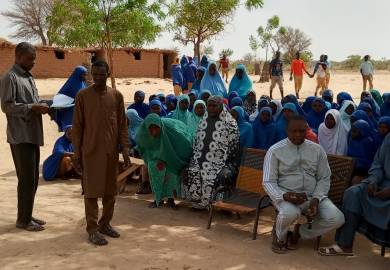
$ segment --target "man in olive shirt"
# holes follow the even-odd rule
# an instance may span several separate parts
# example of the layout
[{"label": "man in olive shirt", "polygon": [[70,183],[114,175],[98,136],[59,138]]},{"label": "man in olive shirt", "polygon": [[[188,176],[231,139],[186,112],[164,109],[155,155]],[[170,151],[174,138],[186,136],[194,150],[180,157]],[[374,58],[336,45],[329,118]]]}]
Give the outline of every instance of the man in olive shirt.
[{"label": "man in olive shirt", "polygon": [[43,146],[43,138],[42,115],[49,113],[49,105],[40,102],[36,86],[30,71],[35,64],[36,54],[35,48],[30,43],[22,42],[15,47],[15,63],[11,69],[1,78],[0,85],[1,110],[6,114],[7,122],[7,141],[10,145],[14,163],[18,179],[18,212],[17,216],[16,227],[30,231],[43,231],[45,222],[32,217],[35,194],[38,186],[39,172],[40,146]]}]

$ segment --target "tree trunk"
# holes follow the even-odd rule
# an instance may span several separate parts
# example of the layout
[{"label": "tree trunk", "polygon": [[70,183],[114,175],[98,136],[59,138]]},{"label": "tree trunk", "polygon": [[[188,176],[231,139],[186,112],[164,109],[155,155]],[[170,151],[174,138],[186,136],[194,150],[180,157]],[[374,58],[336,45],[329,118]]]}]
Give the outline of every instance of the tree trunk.
[{"label": "tree trunk", "polygon": [[47,44],[47,40],[42,30],[39,30],[38,33],[39,37],[40,35],[41,41],[43,46],[46,46]]},{"label": "tree trunk", "polygon": [[194,52],[197,57],[198,57],[199,65],[200,65],[201,60],[200,56],[201,58],[200,51],[200,39],[198,38],[194,45]]}]

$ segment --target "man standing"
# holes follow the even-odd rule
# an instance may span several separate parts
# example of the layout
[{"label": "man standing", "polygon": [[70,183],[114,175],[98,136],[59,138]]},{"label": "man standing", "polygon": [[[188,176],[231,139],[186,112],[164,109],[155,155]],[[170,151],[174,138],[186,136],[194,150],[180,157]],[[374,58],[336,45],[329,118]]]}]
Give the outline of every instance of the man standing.
[{"label": "man standing", "polygon": [[37,89],[32,75],[30,71],[35,64],[36,54],[35,48],[30,43],[22,42],[17,45],[15,51],[15,63],[11,70],[6,73],[1,80],[0,93],[2,111],[6,114],[7,120],[7,141],[10,145],[13,159],[18,179],[18,212],[17,216],[16,227],[30,231],[40,231],[44,230],[44,221],[32,217],[35,196],[38,185],[39,178],[40,146],[43,146],[43,138],[42,115],[49,113],[49,106],[40,102]]},{"label": "man standing", "polygon": [[219,64],[218,70],[220,70],[222,67],[222,78],[225,78],[225,82],[228,83],[228,79],[229,65],[229,60],[225,54],[224,54],[222,58],[220,59]]},{"label": "man standing", "polygon": [[365,57],[364,55],[364,60],[361,64],[360,68],[360,72],[362,76],[363,82],[363,90],[365,91],[367,87],[367,80],[369,83],[369,90],[373,89],[373,78],[374,70],[372,62],[370,61],[370,57],[371,56],[367,55]]},{"label": "man standing", "polygon": [[[318,145],[305,139],[307,123],[304,117],[300,116],[294,116],[289,118],[286,130],[288,137],[271,147],[266,155],[264,164],[263,185],[265,190],[272,200],[278,211],[276,222],[274,228],[274,239],[272,245],[272,250],[277,253],[284,253],[289,249],[293,249],[298,242],[299,238],[308,239],[314,238],[343,225],[344,221],[344,217],[342,213],[327,197],[330,186],[330,180],[331,172],[328,164],[326,152]],[[312,224],[296,225],[293,233],[288,231],[289,226],[295,222],[300,216],[303,211],[312,220]]]},{"label": "man standing", "polygon": [[[106,82],[109,75],[109,68],[106,62],[102,61],[96,61],[92,66],[91,70],[94,84],[78,93],[74,112],[72,141],[74,148],[74,159],[75,167],[82,175],[82,185],[84,197],[87,230],[90,242],[97,245],[105,245],[108,243],[102,234],[115,238],[120,236],[118,232],[111,227],[110,222],[113,216],[116,191],[117,191],[116,182],[118,170],[118,163],[119,149],[121,149],[126,168],[130,165],[129,150],[129,146],[126,117],[124,107],[123,95],[118,91],[106,86]],[[98,223],[98,198],[102,198],[103,208],[103,213]]]},{"label": "man standing", "polygon": [[296,96],[299,100],[299,93],[302,87],[303,77],[303,70],[308,76],[312,76],[311,75],[306,69],[304,61],[300,58],[300,52],[296,52],[296,59],[293,60],[291,64],[290,81],[294,78],[294,83]]},{"label": "man standing", "polygon": [[277,83],[281,94],[281,98],[285,97],[284,96],[283,89],[283,64],[280,58],[281,54],[278,50],[275,55],[275,58],[270,62],[269,71],[271,83],[270,90],[270,98],[273,99],[273,97],[272,93],[274,88],[276,88],[275,87]]}]

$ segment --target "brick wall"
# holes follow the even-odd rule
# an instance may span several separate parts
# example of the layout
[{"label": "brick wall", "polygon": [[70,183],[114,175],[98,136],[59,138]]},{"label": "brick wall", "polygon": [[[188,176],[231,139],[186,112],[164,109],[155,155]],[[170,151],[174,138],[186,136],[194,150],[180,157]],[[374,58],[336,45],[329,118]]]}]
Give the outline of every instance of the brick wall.
[{"label": "brick wall", "polygon": [[117,50],[113,52],[114,66],[114,72],[116,77],[155,77],[162,78],[163,76],[161,63],[161,69],[159,64],[162,54],[154,52],[150,52],[140,51],[140,60],[136,60],[134,55],[132,52],[123,50]]}]

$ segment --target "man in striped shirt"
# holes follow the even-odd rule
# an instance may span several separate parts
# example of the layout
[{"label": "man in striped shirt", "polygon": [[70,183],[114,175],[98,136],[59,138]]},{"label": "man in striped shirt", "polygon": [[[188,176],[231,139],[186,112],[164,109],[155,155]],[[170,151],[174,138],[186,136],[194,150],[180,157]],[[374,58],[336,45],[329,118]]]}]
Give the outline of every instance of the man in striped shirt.
[{"label": "man in striped shirt", "polygon": [[[263,171],[263,185],[265,190],[272,200],[274,205],[278,211],[278,215],[273,229],[274,239],[272,245],[272,250],[277,253],[283,253],[290,249],[294,249],[299,239],[310,239],[324,234],[343,225],[344,221],[344,217],[342,213],[327,197],[330,186],[330,180],[331,172],[328,163],[326,153],[318,144],[305,140],[306,126],[306,120],[300,116],[296,116],[289,119],[287,126],[287,138],[272,146],[266,154]],[[296,224],[293,232],[289,232],[289,228],[304,212],[311,222],[303,225]]]}]

